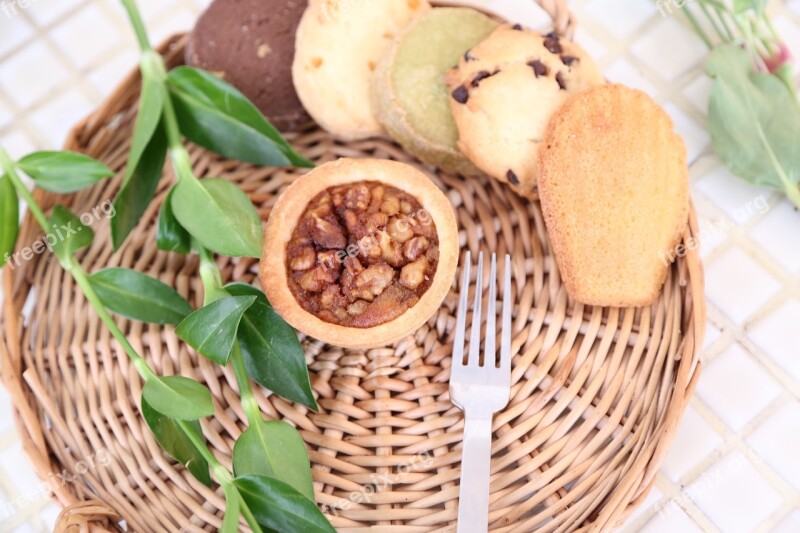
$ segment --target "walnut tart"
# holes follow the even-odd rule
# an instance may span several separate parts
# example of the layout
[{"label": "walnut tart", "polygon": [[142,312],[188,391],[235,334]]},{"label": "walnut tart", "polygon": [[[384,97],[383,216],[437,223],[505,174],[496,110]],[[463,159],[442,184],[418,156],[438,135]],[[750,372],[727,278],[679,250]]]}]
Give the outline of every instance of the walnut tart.
[{"label": "walnut tart", "polygon": [[415,331],[438,310],[452,285],[459,256],[458,230],[454,210],[444,193],[422,172],[406,164],[378,159],[340,159],[321,166],[299,178],[282,194],[272,211],[266,227],[260,270],[262,287],[275,310],[296,329],[327,343],[349,348],[369,348],[389,345]]}]

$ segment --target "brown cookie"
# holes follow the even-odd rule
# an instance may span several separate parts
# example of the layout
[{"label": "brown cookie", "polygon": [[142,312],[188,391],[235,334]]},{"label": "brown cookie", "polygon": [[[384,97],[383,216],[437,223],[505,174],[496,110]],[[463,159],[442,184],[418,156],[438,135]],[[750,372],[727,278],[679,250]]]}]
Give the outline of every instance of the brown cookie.
[{"label": "brown cookie", "polygon": [[447,77],[451,108],[459,133],[458,147],[477,167],[495,178],[508,183],[520,194],[532,196],[536,183],[536,152],[550,117],[571,94],[604,82],[601,73],[590,57],[577,45],[552,34],[544,35],[515,26],[506,25],[499,28],[486,39],[463,55],[457,68],[450,71]]},{"label": "brown cookie", "polygon": [[307,0],[215,0],[197,22],[186,47],[186,63],[213,72],[236,87],[256,105],[273,125],[283,131],[291,130],[309,120],[292,84],[291,67],[295,50],[295,32],[307,4]]},{"label": "brown cookie", "polygon": [[548,125],[538,157],[538,187],[543,213],[556,261],[570,297],[585,304],[623,307],[649,305],[657,298],[667,275],[670,254],[680,241],[686,227],[689,208],[687,155],[685,146],[668,114],[643,92],[620,85],[602,85],[573,96],[557,111]]}]

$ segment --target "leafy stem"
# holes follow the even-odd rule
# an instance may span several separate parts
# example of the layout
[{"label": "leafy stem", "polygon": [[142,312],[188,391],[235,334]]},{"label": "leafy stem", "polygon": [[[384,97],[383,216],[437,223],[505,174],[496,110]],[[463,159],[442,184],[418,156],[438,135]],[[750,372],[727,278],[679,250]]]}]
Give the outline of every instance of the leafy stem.
[{"label": "leafy stem", "polygon": [[[138,354],[114,320],[107,311],[88,279],[88,275],[81,265],[71,255],[64,258],[58,257],[61,266],[70,273],[100,318],[129,357],[140,375],[145,381],[156,377],[143,358]],[[22,181],[15,164],[4,149],[0,146],[0,167],[8,177],[19,195],[23,198],[35,219],[45,233],[51,231],[51,225],[38,203]]]},{"label": "leafy stem", "polygon": [[262,530],[261,526],[254,515],[251,509],[250,509],[240,491],[234,486],[236,489],[236,497],[238,498],[242,515],[247,523],[251,528],[255,532],[261,532]]},{"label": "leafy stem", "polygon": [[28,189],[22,181],[17,171],[16,165],[4,148],[0,147],[0,167],[10,180],[18,194],[24,199],[34,217],[37,221],[44,231],[48,231],[49,225],[48,220]]},{"label": "leafy stem", "polygon": [[239,342],[237,341],[234,345],[231,357],[232,364],[236,378],[240,391],[242,406],[248,421],[249,426],[256,426],[263,418],[260,409],[254,395],[246,369]]},{"label": "leafy stem", "polygon": [[68,261],[68,265],[61,264],[71,274],[89,302],[95,311],[114,337],[120,344],[132,362],[137,371],[145,381],[152,379],[157,379],[157,377],[146,362],[136,351],[130,343],[125,335],[119,328],[114,320],[108,312],[89,281],[86,272],[80,264],[71,256]]},{"label": "leafy stem", "polygon": [[[248,426],[254,426],[264,419],[254,395],[245,365],[238,339],[234,343],[231,355],[231,360],[241,397],[242,406],[248,421]],[[222,277],[219,268],[210,251],[195,242],[194,247],[200,258],[200,274],[204,289],[204,299],[206,305],[228,295],[223,286]]]},{"label": "leafy stem", "polygon": [[194,427],[189,423],[185,421],[178,421],[178,425],[184,432],[210,466],[213,473],[217,480],[223,488],[226,496],[233,490],[234,497],[238,499],[241,511],[247,523],[255,533],[259,533],[263,530],[255,518],[247,503],[234,483],[234,478],[229,470],[220,463],[206,445],[201,435],[198,435]]},{"label": "leafy stem", "polygon": [[140,47],[143,52],[148,51],[152,49],[146,29],[134,0],[121,0],[122,3],[128,15],[138,41]]},{"label": "leafy stem", "polygon": [[[71,275],[89,303],[112,335],[120,344],[147,386],[156,383],[166,384],[168,378],[161,378],[154,373],[145,360],[135,349],[109,313],[100,297],[97,293],[87,272],[71,253],[63,254],[57,252],[56,256],[61,266]],[[235,483],[232,473],[218,461],[207,445],[195,422],[181,419],[174,419],[175,424],[210,467],[215,477],[226,492],[233,490],[240,505],[241,512],[250,527],[256,532],[260,533],[262,529]],[[51,225],[41,207],[23,183],[18,171],[18,164],[13,161],[4,149],[0,146],[0,169],[8,178],[19,195],[24,199],[36,221],[44,232],[50,231]],[[218,267],[211,271],[212,275],[209,279],[213,280],[220,279]],[[210,254],[206,251],[203,256],[210,258]]]},{"label": "leafy stem", "polygon": [[200,265],[199,270],[204,290],[204,306],[228,295],[224,289],[220,270],[210,251],[195,241],[193,241],[193,246],[197,253],[200,259]]}]

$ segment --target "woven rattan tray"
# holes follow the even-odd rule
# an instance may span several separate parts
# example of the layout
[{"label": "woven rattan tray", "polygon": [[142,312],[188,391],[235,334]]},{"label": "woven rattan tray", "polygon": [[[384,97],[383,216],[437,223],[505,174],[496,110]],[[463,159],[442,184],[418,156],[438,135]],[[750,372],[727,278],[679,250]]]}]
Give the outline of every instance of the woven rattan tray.
[{"label": "woven rattan tray", "polygon": [[[490,516],[492,532],[607,530],[619,524],[646,496],[699,374],[698,354],[705,325],[702,265],[694,250],[673,264],[660,299],[651,308],[591,308],[569,300],[553,260],[538,203],[521,199],[504,186],[490,179],[467,179],[426,168],[389,141],[377,140],[343,143],[313,126],[290,135],[293,145],[318,163],[344,156],[392,158],[420,167],[446,191],[457,211],[462,251],[511,253],[513,268],[513,333],[513,386],[510,407],[495,417]],[[6,298],[2,319],[2,366],[26,452],[65,510],[56,528],[60,531],[117,531],[119,519],[136,532],[213,531],[220,524],[224,499],[165,457],[137,411],[142,382],[69,277],[50,256],[43,255],[13,270],[7,267],[4,276]],[[448,378],[457,292],[452,291],[439,312],[415,335],[390,348],[351,352],[306,339],[307,360],[321,410],[318,414],[264,393],[258,398],[265,415],[297,424],[308,446],[319,503],[326,506],[335,527],[346,532],[414,533],[455,530],[463,414],[448,401]],[[118,321],[160,375],[185,374],[206,382],[216,399],[218,416],[201,424],[221,462],[230,464],[231,447],[244,427],[233,373],[197,356],[176,339],[173,328]],[[107,220],[95,224],[95,243],[79,257],[89,271],[123,264],[162,279],[199,306],[201,301],[196,259],[158,251],[155,244],[155,215],[173,175],[167,174],[145,219],[120,252],[112,252]],[[66,148],[90,153],[120,172],[125,163],[139,90],[139,76],[134,72],[101,107],[72,131]],[[279,193],[298,175],[294,170],[256,168],[221,159],[192,146],[192,163],[199,176],[225,177],[249,193],[265,221]],[[45,206],[65,201],[80,214],[115,196],[120,178],[67,198],[36,191]],[[249,259],[219,260],[226,278],[257,283],[257,261]],[[572,20],[561,3],[541,1],[560,33],[570,35]],[[184,38],[178,35],[160,47],[172,66],[182,61]],[[67,483],[55,473],[74,473],[77,464],[101,453],[106,460]],[[29,245],[39,233],[30,217],[24,223],[19,246]],[[694,211],[685,239],[698,232]]]}]

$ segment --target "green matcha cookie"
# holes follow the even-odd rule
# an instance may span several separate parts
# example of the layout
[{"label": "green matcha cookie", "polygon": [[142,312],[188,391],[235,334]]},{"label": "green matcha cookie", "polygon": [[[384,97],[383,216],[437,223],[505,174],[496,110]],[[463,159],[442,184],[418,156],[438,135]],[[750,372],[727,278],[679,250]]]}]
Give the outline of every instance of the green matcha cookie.
[{"label": "green matcha cookie", "polygon": [[423,161],[447,170],[473,176],[479,172],[457,148],[458,132],[450,107],[448,91],[445,82],[445,73],[455,66],[469,49],[482,41],[498,27],[497,23],[481,13],[468,8],[434,8],[416,19],[398,38],[376,68],[372,86],[372,103],[378,119],[392,137],[408,151]]}]

